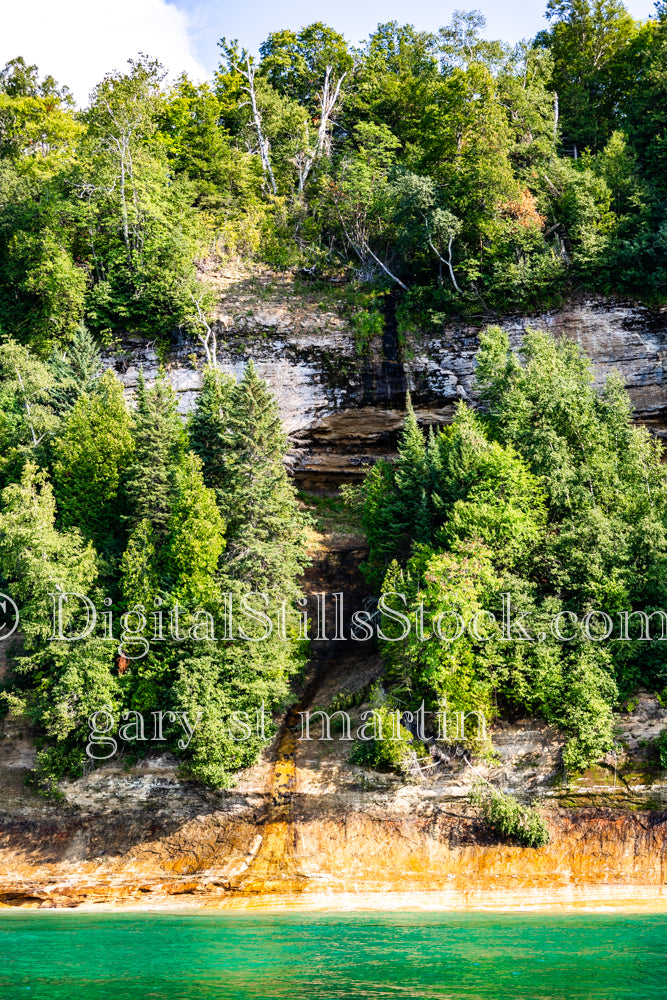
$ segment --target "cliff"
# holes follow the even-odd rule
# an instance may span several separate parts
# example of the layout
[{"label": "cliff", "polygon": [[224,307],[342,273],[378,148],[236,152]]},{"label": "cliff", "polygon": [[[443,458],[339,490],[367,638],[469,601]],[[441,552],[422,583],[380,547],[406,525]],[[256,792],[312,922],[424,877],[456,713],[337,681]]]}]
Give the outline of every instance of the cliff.
[{"label": "cliff", "polygon": [[[526,907],[555,904],[588,905],[663,904],[667,896],[667,780],[647,755],[645,743],[667,726],[667,712],[648,691],[617,720],[625,755],[569,782],[560,765],[561,735],[536,719],[496,725],[492,734],[497,757],[477,767],[486,777],[525,800],[535,799],[549,821],[551,842],[533,851],[489,832],[466,800],[475,773],[462,758],[421,763],[407,779],[366,770],[349,763],[349,744],[335,732],[331,741],[300,739],[299,711],[328,706],[341,691],[359,695],[353,717],[367,707],[362,698],[381,668],[376,652],[358,644],[315,643],[310,671],[273,744],[232,790],[213,792],[180,780],[173,759],[155,756],[125,770],[122,760],[64,784],[62,802],[45,802],[23,784],[35,755],[33,736],[19,719],[5,719],[0,749],[0,904],[11,906],[152,905],[394,905]],[[221,367],[238,372],[250,357],[275,390],[292,445],[289,460],[301,488],[324,496],[394,448],[408,388],[423,423],[446,423],[458,398],[473,400],[473,363],[479,327],[453,324],[428,339],[417,332],[398,334],[390,315],[383,334],[361,349],[338,300],[281,275],[232,271],[211,275],[221,288],[217,328]],[[660,434],[667,421],[663,360],[667,342],[667,315],[631,305],[584,302],[555,314],[502,320],[516,343],[527,326],[542,326],[580,343],[592,358],[599,380],[611,369],[621,372],[640,418]],[[342,589],[360,599],[365,589],[358,569],[365,543],[349,524],[321,515],[312,546],[313,563],[303,584],[310,591]],[[165,360],[184,413],[191,409],[201,382],[202,350],[184,339]],[[149,381],[157,372],[160,344],[129,342],[107,357],[131,393],[141,364]]]},{"label": "cliff", "polygon": [[[224,370],[238,374],[250,357],[276,394],[284,424],[292,443],[290,462],[298,481],[307,488],[323,488],[357,478],[378,455],[392,453],[402,423],[406,390],[410,391],[420,420],[425,424],[449,422],[458,399],[474,401],[473,373],[479,333],[485,324],[447,324],[434,335],[412,330],[398,332],[390,315],[383,334],[362,345],[354,334],[340,290],[315,288],[300,280],[259,270],[250,274],[237,269],[207,274],[220,290],[216,324],[219,363]],[[526,327],[542,328],[578,343],[592,359],[598,383],[612,370],[620,374],[635,405],[637,418],[662,436],[667,426],[667,309],[653,311],[637,304],[582,301],[558,312],[532,316],[507,317],[498,321],[509,333],[511,342],[517,346]],[[201,381],[203,348],[185,338],[170,352],[166,366],[184,414],[192,409]],[[158,373],[159,344],[129,341],[107,360],[131,392],[141,364],[149,381]]]}]

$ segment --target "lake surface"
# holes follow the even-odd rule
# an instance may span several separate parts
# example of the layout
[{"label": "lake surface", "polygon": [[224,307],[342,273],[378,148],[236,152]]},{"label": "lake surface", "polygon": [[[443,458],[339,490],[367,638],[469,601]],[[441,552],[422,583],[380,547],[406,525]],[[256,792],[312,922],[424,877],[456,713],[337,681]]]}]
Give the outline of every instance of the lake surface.
[{"label": "lake surface", "polygon": [[163,1000],[204,1000],[226,998],[261,1000],[349,1000],[397,998],[445,1000],[573,1000],[631,998],[642,1000],[667,997],[667,915],[418,913],[327,913],[296,911],[265,913],[92,913],[16,911],[0,914],[0,997],[4,1000]]}]

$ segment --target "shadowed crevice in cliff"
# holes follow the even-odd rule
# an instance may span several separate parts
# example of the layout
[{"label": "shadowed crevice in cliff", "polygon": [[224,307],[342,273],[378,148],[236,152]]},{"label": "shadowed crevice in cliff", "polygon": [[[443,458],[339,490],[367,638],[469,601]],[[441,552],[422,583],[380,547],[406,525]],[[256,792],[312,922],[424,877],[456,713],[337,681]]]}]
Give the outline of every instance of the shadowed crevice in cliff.
[{"label": "shadowed crevice in cliff", "polygon": [[380,359],[367,358],[363,374],[363,388],[362,407],[374,406],[383,409],[394,409],[403,410],[408,384],[402,358],[397,328],[396,309],[396,302],[394,294],[390,293],[383,298],[384,327],[381,342],[382,351]]}]

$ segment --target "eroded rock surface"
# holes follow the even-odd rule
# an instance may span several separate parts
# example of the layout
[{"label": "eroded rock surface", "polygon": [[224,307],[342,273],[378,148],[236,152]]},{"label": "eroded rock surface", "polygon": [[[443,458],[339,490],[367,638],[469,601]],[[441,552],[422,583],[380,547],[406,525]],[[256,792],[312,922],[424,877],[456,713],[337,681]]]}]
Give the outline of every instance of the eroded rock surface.
[{"label": "eroded rock surface", "polygon": [[[289,463],[305,488],[325,487],[358,477],[366,465],[394,451],[403,416],[406,389],[410,391],[420,421],[424,424],[441,424],[451,420],[457,400],[474,401],[473,372],[481,325],[450,323],[433,335],[408,330],[400,345],[392,324],[362,349],[335,295],[327,302],[292,277],[259,272],[252,274],[234,270],[209,274],[221,292],[216,323],[219,362],[223,370],[239,375],[250,358],[275,392],[284,424],[293,444]],[[667,423],[665,360],[667,356],[667,310],[653,311],[639,305],[586,301],[544,315],[508,317],[499,321],[516,347],[527,327],[546,329],[579,344],[592,359],[598,384],[613,370],[621,376],[632,398],[638,417],[661,435]],[[182,339],[163,359],[183,413],[192,410],[202,381],[203,347],[191,339]],[[132,392],[141,365],[149,382],[158,374],[159,344],[128,340],[107,361]]]}]

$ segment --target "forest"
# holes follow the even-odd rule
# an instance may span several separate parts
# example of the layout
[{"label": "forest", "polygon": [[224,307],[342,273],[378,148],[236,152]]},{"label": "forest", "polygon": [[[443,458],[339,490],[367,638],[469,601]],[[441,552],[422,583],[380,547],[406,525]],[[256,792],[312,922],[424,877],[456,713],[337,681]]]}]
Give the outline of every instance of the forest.
[{"label": "forest", "polygon": [[667,13],[662,2],[648,21],[635,23],[619,0],[548,0],[548,31],[515,46],[484,39],[481,14],[460,12],[435,35],[393,22],[381,25],[359,49],[322,23],[270,34],[255,59],[237,41],[220,40],[220,67],[208,83],[166,82],[164,68],[144,55],[99,82],[84,110],[76,110],[66,88],[17,57],[0,72],[0,331],[43,355],[67,339],[82,320],[103,343],[128,332],[168,338],[176,329],[198,328],[209,304],[197,278],[196,260],[236,255],[324,277],[341,271],[369,293],[357,322],[372,325],[379,293],[391,286],[399,295],[399,321],[433,327],[450,315],[484,316],[549,307],[580,290],[664,302],[666,267]]},{"label": "forest", "polygon": [[[66,646],[49,642],[47,608],[54,590],[87,593],[118,614],[179,603],[190,626],[198,609],[216,616],[229,593],[273,592],[295,599],[305,564],[308,521],[282,462],[288,446],[271,394],[250,363],[240,381],[221,374],[209,341],[215,298],[203,265],[233,259],[294,273],[299,281],[335,287],[361,342],[381,330],[388,295],[400,330],[416,327],[428,336],[453,317],[487,326],[476,363],[480,413],[461,405],[453,425],[425,437],[409,405],[397,463],[380,462],[347,501],[358,511],[369,541],[368,585],[426,601],[430,610],[495,608],[502,593],[535,619],[601,608],[610,614],[663,608],[667,531],[667,486],[659,443],[633,424],[629,398],[613,378],[600,394],[592,386],[590,366],[576,349],[534,332],[515,354],[493,319],[512,313],[534,314],[582,295],[626,297],[657,307],[667,298],[667,5],[658,2],[654,18],[637,23],[619,0],[548,0],[546,31],[517,45],[486,40],[480,12],[459,12],[435,34],[389,21],[356,48],[323,22],[270,34],[255,57],[238,40],[220,39],[220,65],[209,82],[169,81],[166,68],[143,54],[98,82],[85,109],[76,107],[67,88],[17,55],[0,73],[0,585],[21,607],[22,645],[2,690],[3,706],[27,715],[41,732],[35,782],[52,793],[61,775],[82,773],[88,717],[94,710],[204,712],[202,727],[183,758],[188,776],[219,787],[257,758],[262,740],[237,743],[221,724],[231,710],[283,709],[308,652],[296,632],[261,643],[183,641],[123,666],[101,637]],[[565,767],[579,770],[612,747],[614,708],[640,684],[666,690],[664,656],[635,635],[615,643],[476,643],[468,636],[441,646],[384,645],[391,704],[416,695],[466,711],[540,714],[567,732]],[[165,374],[150,389],[140,380],[132,407],[102,357],[129,337],[151,338],[165,358],[174,339],[185,334],[206,344],[208,362],[196,410],[184,424]],[[166,743],[178,755],[176,725]]]}]

